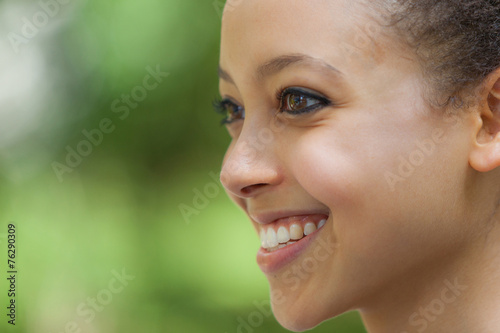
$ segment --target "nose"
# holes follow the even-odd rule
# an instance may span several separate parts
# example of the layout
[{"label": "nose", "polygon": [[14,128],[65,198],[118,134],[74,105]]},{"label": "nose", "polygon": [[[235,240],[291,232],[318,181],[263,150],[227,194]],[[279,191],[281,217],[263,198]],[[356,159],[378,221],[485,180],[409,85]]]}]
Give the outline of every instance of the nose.
[{"label": "nose", "polygon": [[255,135],[255,132],[259,133],[259,130],[255,131],[247,130],[243,129],[238,138],[233,141],[226,154],[221,172],[221,182],[227,191],[240,198],[248,198],[253,197],[280,183],[282,175],[279,171],[278,160],[274,151],[274,137],[270,140],[259,140],[259,135]]}]

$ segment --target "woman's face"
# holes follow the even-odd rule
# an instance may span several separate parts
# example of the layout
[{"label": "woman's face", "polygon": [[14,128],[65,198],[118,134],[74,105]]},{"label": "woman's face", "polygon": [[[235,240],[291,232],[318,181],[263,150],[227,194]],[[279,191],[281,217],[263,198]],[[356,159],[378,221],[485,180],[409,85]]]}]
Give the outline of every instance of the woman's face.
[{"label": "woman's face", "polygon": [[396,42],[366,13],[377,14],[358,1],[256,0],[228,1],[223,17],[220,65],[220,90],[224,108],[230,111],[228,130],[232,138],[223,163],[221,180],[231,198],[246,212],[262,241],[256,260],[270,282],[273,311],[281,325],[293,330],[309,329],[322,321],[352,309],[366,310],[393,302],[395,307],[400,297],[408,298],[417,290],[424,276],[438,276],[452,264],[473,233],[466,223],[476,211],[464,193],[470,176],[467,152],[470,147],[467,124],[462,118],[446,118],[439,111],[430,109],[422,98],[424,83],[413,53]]}]

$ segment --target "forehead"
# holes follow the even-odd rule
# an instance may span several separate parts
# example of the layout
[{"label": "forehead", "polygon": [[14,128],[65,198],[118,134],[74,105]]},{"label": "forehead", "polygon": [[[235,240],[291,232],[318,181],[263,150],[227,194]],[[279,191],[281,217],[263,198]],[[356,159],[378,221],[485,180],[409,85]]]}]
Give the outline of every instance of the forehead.
[{"label": "forehead", "polygon": [[383,59],[384,52],[383,48],[378,47],[375,34],[381,29],[367,14],[370,10],[361,1],[353,0],[285,0],[228,0],[224,13],[222,24],[221,59],[221,67],[234,71],[244,72],[248,73],[266,60],[286,54],[306,54],[315,58],[325,59],[341,67],[351,65],[357,61],[363,60],[363,66],[372,66]]}]

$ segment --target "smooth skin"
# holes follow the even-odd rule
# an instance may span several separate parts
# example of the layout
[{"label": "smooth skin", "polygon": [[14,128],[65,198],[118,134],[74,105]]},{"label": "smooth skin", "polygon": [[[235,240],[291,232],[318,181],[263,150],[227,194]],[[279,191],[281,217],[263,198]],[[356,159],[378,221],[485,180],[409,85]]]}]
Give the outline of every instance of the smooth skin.
[{"label": "smooth skin", "polygon": [[[411,49],[397,41],[387,29],[375,21],[377,14],[360,0],[286,0],[228,1],[223,17],[220,65],[220,93],[223,98],[229,98],[245,110],[245,117],[226,126],[232,138],[223,163],[221,180],[229,195],[248,215],[258,231],[256,216],[277,211],[297,211],[329,214],[328,221],[314,241],[331,244],[334,250],[326,259],[316,260],[315,270],[301,275],[299,287],[289,281],[291,266],[267,275],[271,291],[271,301],[276,318],[284,327],[293,331],[303,331],[350,310],[359,310],[369,333],[408,332],[496,332],[500,329],[500,240],[500,71],[493,72],[482,84],[469,110],[451,110],[455,115],[431,107],[426,97],[432,89],[426,82],[417,58]],[[288,87],[305,88],[328,98],[333,103],[304,114],[293,115],[281,109],[275,92]],[[292,265],[299,265],[308,258],[315,258],[313,243]],[[422,315],[420,311],[432,303],[439,315]],[[450,283],[460,286],[458,296],[443,291]],[[401,169],[402,160],[413,161],[413,170]],[[443,309],[438,306],[442,296],[448,301]],[[308,98],[309,105],[319,101]]]}]

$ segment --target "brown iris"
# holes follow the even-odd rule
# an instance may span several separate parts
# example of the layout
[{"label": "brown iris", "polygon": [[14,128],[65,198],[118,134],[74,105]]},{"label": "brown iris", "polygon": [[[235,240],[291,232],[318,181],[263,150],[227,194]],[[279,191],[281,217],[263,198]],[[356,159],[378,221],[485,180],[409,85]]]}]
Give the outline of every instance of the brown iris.
[{"label": "brown iris", "polygon": [[310,105],[308,102],[308,97],[303,95],[292,93],[291,93],[286,96],[286,109],[290,111],[295,111],[303,109],[309,106]]}]

